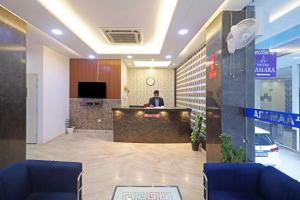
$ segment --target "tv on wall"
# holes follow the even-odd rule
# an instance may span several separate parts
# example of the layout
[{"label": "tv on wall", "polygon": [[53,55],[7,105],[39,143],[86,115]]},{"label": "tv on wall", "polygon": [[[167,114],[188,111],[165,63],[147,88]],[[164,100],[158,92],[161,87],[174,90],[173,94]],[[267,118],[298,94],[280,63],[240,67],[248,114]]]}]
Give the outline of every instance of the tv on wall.
[{"label": "tv on wall", "polygon": [[99,99],[106,98],[106,83],[104,82],[78,82],[78,97],[81,98],[97,98]]}]

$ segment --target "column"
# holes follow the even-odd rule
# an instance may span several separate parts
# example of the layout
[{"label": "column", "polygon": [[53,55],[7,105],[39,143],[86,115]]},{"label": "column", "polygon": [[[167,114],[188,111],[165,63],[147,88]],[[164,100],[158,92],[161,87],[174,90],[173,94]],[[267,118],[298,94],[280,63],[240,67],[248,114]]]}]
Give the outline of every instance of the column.
[{"label": "column", "polygon": [[225,11],[218,16],[207,28],[206,33],[207,48],[206,53],[208,64],[206,73],[207,75],[206,110],[207,130],[207,150],[206,154],[208,162],[216,162],[220,161],[220,134],[225,133],[231,136],[232,142],[234,148],[243,147],[247,152],[247,157],[248,161],[254,161],[255,157],[254,152],[254,120],[246,118],[243,111],[247,107],[254,107],[255,103],[254,98],[255,94],[254,69],[254,60],[255,42],[253,41],[245,48],[239,49],[233,54],[229,54],[227,47],[226,38],[230,31],[232,26],[249,17],[254,17],[254,7],[247,7],[241,11]]}]

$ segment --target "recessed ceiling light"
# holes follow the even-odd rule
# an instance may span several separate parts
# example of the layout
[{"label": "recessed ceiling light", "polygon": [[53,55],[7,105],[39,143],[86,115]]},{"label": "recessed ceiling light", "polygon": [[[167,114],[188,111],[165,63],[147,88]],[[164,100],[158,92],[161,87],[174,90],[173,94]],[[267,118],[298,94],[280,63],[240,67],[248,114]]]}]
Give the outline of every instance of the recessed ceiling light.
[{"label": "recessed ceiling light", "polygon": [[295,57],[292,58],[294,59],[299,59],[300,57],[299,56],[295,56]]},{"label": "recessed ceiling light", "polygon": [[129,58],[129,59],[133,57],[130,55],[128,55],[127,58]]},{"label": "recessed ceiling light", "polygon": [[172,56],[170,55],[166,55],[165,58],[168,59],[172,58]]},{"label": "recessed ceiling light", "polygon": [[89,57],[88,55],[89,59],[94,59],[96,57],[93,55],[89,55]]},{"label": "recessed ceiling light", "polygon": [[171,61],[134,61],[134,65],[137,67],[167,67],[169,66]]},{"label": "recessed ceiling light", "polygon": [[56,35],[62,35],[63,33],[61,30],[57,29],[52,29],[51,32]]},{"label": "recessed ceiling light", "polygon": [[187,29],[182,29],[178,31],[178,34],[181,35],[185,35],[189,32],[188,31]]}]

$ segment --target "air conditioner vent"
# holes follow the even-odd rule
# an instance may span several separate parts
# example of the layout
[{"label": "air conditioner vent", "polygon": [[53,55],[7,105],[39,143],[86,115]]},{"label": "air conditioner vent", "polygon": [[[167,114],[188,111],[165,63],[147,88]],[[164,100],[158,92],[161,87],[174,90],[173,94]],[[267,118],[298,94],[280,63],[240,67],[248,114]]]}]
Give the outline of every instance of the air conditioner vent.
[{"label": "air conditioner vent", "polygon": [[102,30],[109,42],[115,44],[141,44],[142,42],[142,30],[140,29],[130,29],[106,28],[102,28]]}]

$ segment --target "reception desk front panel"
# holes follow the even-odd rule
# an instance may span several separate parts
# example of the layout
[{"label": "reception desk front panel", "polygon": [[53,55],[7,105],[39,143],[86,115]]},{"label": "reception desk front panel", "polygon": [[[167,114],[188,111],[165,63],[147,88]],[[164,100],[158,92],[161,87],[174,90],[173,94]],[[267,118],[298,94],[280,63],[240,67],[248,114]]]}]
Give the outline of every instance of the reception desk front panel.
[{"label": "reception desk front panel", "polygon": [[125,142],[148,143],[186,143],[190,141],[190,135],[191,131],[190,122],[190,117],[191,109],[181,108],[140,108],[120,107],[116,107],[112,109],[113,111],[113,122],[114,142]]}]

